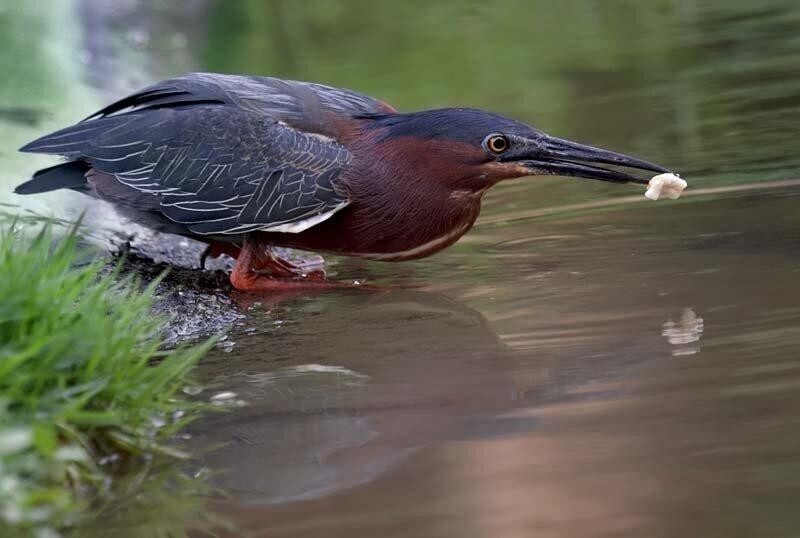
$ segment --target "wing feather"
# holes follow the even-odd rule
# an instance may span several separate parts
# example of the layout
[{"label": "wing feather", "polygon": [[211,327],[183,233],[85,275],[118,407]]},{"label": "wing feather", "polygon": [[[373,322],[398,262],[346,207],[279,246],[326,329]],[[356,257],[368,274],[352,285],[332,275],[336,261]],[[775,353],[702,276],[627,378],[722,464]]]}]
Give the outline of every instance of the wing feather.
[{"label": "wing feather", "polygon": [[160,211],[171,220],[184,224],[195,234],[225,234],[261,230],[298,222],[329,213],[346,205],[347,197],[335,183],[351,156],[345,147],[335,142],[322,140],[264,116],[240,109],[222,106],[205,105],[191,109],[161,108],[96,119],[86,123],[97,123],[87,139],[82,123],[75,127],[85,133],[75,136],[62,132],[57,139],[43,142],[42,147],[55,145],[68,155],[85,160],[96,170],[113,176],[122,183],[138,191],[158,197]]},{"label": "wing feather", "polygon": [[323,220],[349,203],[339,178],[351,158],[347,148],[335,141],[336,133],[326,119],[328,112],[351,117],[394,111],[389,105],[358,92],[318,84],[263,77],[194,73],[162,82],[115,102],[79,123],[29,143],[21,151],[57,154],[87,162],[96,170],[110,175],[136,191],[158,196],[160,211],[172,220],[185,224],[196,234],[224,234],[259,230],[300,231]]}]

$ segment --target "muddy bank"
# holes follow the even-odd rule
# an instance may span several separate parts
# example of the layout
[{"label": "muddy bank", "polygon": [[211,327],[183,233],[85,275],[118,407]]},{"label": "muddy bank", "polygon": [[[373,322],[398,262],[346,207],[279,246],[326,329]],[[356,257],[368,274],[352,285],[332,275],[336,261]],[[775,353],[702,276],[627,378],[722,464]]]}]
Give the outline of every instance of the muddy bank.
[{"label": "muddy bank", "polygon": [[153,313],[166,318],[163,335],[169,345],[176,345],[185,341],[223,334],[219,347],[225,348],[231,344],[224,335],[234,327],[243,324],[244,314],[242,310],[231,297],[232,290],[227,272],[232,265],[232,259],[225,257],[206,260],[206,269],[201,269],[200,261],[205,245],[182,237],[139,230],[136,236],[118,239],[109,250],[108,270],[122,263],[122,276],[133,275],[146,285],[161,277],[156,289]]}]

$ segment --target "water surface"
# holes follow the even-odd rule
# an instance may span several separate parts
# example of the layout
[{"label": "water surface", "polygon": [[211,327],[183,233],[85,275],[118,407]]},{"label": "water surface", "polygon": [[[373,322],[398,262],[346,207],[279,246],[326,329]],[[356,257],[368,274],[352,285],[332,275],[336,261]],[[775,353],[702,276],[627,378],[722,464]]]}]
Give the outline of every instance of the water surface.
[{"label": "water surface", "polygon": [[[800,9],[794,1],[600,1],[394,3],[190,2],[191,9],[177,10],[159,2],[128,2],[123,9],[88,0],[68,3],[12,1],[0,24],[16,36],[0,58],[14,76],[0,86],[5,187],[38,164],[11,151],[32,135],[86,115],[110,96],[163,76],[194,69],[259,73],[326,82],[360,89],[407,109],[460,104],[488,108],[522,119],[557,135],[634,154],[679,169],[692,185],[680,202],[648,203],[638,188],[555,178],[527,178],[498,187],[486,196],[483,214],[474,229],[453,248],[430,259],[400,265],[330,259],[333,275],[385,284],[386,292],[338,291],[320,295],[237,297],[247,312],[246,324],[229,335],[230,345],[211,354],[200,369],[209,393],[234,392],[245,405],[225,415],[213,415],[192,426],[192,442],[226,496],[210,505],[254,536],[791,536],[800,525],[795,500],[800,492],[800,360],[799,178],[800,85],[795,74],[800,56]],[[19,30],[22,23],[46,29],[46,40]],[[52,198],[49,205],[76,207],[78,198]]]}]

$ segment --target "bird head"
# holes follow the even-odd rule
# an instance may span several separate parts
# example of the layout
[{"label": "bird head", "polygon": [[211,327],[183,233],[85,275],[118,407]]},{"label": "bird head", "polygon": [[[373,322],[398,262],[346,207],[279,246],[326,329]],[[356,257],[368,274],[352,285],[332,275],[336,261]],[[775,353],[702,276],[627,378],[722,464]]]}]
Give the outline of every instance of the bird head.
[{"label": "bird head", "polygon": [[[384,148],[384,155],[395,154],[429,172],[431,177],[447,183],[451,188],[483,191],[501,180],[521,177],[546,175],[569,176],[619,183],[648,184],[648,179],[643,179],[617,168],[627,168],[663,173],[670,172],[666,168],[631,156],[554,137],[526,124],[486,111],[464,108],[449,108],[402,114],[390,114],[372,119],[371,128],[376,128],[378,145]],[[614,168],[599,166],[611,164]]]}]

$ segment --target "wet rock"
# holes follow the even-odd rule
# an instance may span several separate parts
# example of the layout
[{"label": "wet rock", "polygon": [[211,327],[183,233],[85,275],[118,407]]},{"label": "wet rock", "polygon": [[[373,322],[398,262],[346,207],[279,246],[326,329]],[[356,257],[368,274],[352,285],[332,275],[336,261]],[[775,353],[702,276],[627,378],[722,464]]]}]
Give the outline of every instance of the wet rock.
[{"label": "wet rock", "polygon": [[[155,293],[154,313],[168,318],[162,332],[168,346],[187,341],[224,333],[245,316],[230,296],[232,289],[225,269],[233,263],[230,259],[210,259],[207,264],[211,269],[202,271],[198,265],[204,246],[200,243],[176,236],[154,233],[128,238],[117,242],[118,248],[108,263],[109,270],[121,263],[122,275],[134,274],[145,286],[161,277]],[[233,341],[220,341],[227,347],[233,347]]]}]

